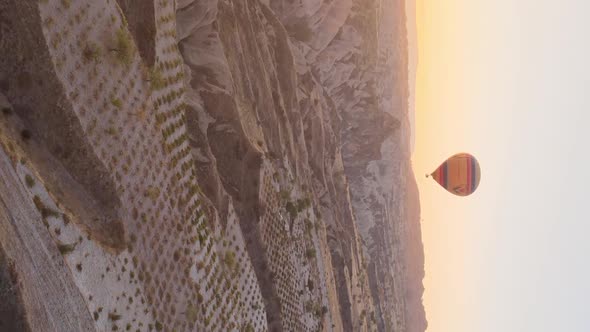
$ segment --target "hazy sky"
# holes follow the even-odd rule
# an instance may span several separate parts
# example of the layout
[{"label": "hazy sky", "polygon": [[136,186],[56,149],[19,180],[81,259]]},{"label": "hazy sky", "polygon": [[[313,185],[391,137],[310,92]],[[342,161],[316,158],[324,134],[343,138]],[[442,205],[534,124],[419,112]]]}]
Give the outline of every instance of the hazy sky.
[{"label": "hazy sky", "polygon": [[[590,218],[589,213],[590,155],[590,0],[418,0],[419,59],[416,108],[416,147],[413,160],[421,192],[423,238],[426,255],[425,303],[431,332],[590,332]],[[460,198],[448,194],[433,181],[423,178],[449,156],[460,151],[472,152],[479,160],[482,168],[482,178],[479,189],[472,197]]]}]

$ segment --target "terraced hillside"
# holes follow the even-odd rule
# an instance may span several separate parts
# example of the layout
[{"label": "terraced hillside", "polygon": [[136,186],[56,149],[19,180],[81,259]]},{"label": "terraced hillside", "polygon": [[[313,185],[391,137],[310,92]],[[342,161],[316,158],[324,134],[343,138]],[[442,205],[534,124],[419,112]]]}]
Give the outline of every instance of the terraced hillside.
[{"label": "terraced hillside", "polygon": [[421,302],[423,269],[417,190],[409,162],[408,63],[404,2],[400,0],[95,0],[0,0],[0,47],[5,51],[0,63],[0,328],[37,331],[424,331],[425,319]]}]

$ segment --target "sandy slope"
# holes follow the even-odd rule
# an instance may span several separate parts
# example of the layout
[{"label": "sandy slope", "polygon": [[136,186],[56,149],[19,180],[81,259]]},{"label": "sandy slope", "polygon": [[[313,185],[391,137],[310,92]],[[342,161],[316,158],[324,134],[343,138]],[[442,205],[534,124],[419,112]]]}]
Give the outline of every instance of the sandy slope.
[{"label": "sandy slope", "polygon": [[69,272],[55,244],[51,239],[42,224],[31,222],[41,218],[40,214],[35,207],[14,169],[13,162],[4,152],[0,151],[0,182],[2,186],[0,193],[0,242],[6,254],[15,264],[22,296],[30,327],[34,331],[50,330],[59,331],[91,331],[95,329],[90,314],[78,289],[73,281]]}]

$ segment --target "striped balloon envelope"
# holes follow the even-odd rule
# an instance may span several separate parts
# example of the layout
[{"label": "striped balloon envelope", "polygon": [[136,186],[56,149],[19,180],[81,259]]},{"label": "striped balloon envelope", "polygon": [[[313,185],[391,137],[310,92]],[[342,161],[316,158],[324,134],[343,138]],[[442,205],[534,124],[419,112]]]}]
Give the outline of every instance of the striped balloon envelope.
[{"label": "striped balloon envelope", "polygon": [[479,164],[476,158],[467,153],[459,153],[449,158],[438,167],[434,172],[430,174],[441,186],[451,193],[460,196],[468,196],[475,192],[479,185],[481,172]]}]

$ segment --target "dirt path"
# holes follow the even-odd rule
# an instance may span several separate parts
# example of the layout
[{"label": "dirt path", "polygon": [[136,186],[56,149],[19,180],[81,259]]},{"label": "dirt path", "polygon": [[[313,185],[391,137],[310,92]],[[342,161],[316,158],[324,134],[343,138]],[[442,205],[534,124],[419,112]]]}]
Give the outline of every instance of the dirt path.
[{"label": "dirt path", "polygon": [[15,262],[20,287],[30,326],[33,331],[54,331],[65,332],[94,331],[94,324],[83,300],[60,253],[50,237],[41,220],[41,216],[28,196],[25,187],[20,181],[8,156],[0,148],[0,243],[5,251],[7,258]]}]

